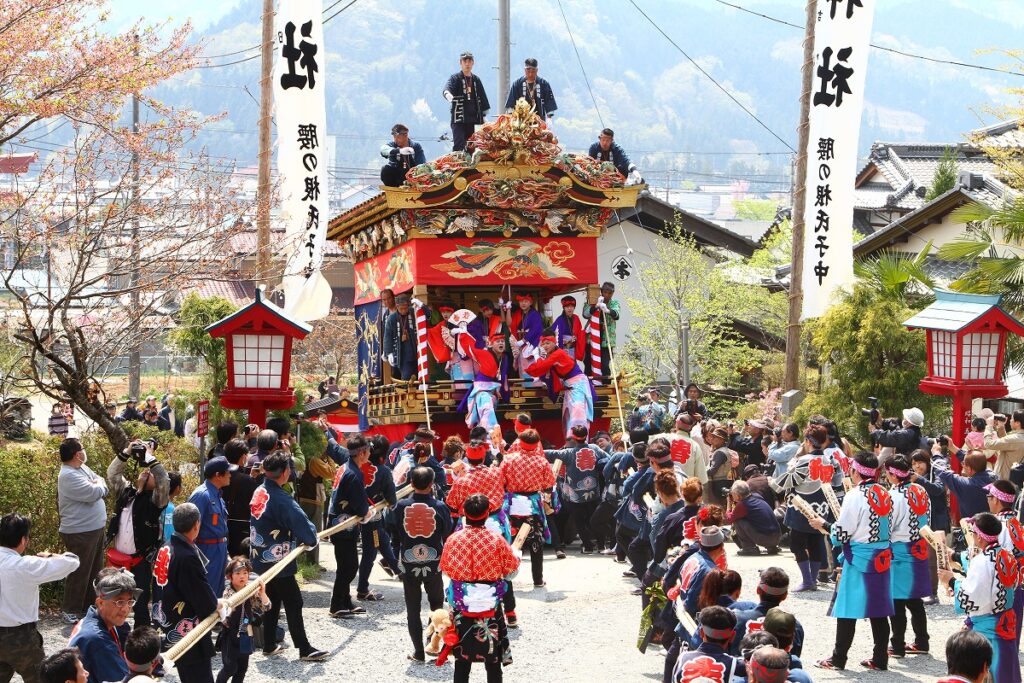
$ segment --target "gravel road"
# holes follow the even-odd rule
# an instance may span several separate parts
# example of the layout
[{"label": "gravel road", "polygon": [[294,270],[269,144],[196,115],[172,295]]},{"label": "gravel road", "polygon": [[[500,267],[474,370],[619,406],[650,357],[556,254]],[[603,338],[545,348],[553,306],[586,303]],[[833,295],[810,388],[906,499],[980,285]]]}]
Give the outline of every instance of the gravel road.
[{"label": "gravel road", "polygon": [[[521,629],[510,631],[514,663],[505,669],[506,680],[539,682],[660,681],[664,659],[662,651],[654,646],[642,655],[635,646],[641,600],[629,593],[638,583],[620,576],[625,567],[602,555],[581,556],[577,545],[571,547],[567,559],[557,561],[551,553],[545,559],[546,588],[534,589],[526,566],[515,583]],[[256,683],[275,681],[439,681],[452,679],[452,663],[441,666],[411,664],[405,656],[413,650],[408,639],[401,583],[388,579],[377,566],[370,582],[386,596],[384,602],[366,604],[369,615],[358,619],[337,621],[327,615],[334,565],[330,549],[320,555],[328,570],[318,579],[304,585],[306,627],[312,644],[333,653],[329,660],[319,663],[299,662],[294,647],[275,659],[253,655],[246,681]],[[791,596],[783,606],[797,615],[807,634],[802,658],[815,681],[863,680],[886,681],[932,681],[946,672],[942,659],[945,639],[961,625],[948,603],[928,608],[932,650],[938,656],[919,656],[891,661],[889,672],[867,672],[855,664],[870,655],[870,631],[866,621],[860,622],[850,657],[850,671],[836,672],[813,668],[813,662],[830,654],[835,634],[835,621],[824,615],[831,593],[825,590]],[[736,545],[728,544],[730,566],[740,572],[744,580],[743,599],[753,599],[758,569],[775,563],[794,576],[799,574],[789,553],[773,558],[735,557]],[[42,625],[48,653],[64,645],[69,630],[50,617]],[[483,667],[474,667],[473,680],[485,681]],[[172,668],[165,680],[177,680]],[[214,661],[214,671],[220,666],[219,655]]]}]

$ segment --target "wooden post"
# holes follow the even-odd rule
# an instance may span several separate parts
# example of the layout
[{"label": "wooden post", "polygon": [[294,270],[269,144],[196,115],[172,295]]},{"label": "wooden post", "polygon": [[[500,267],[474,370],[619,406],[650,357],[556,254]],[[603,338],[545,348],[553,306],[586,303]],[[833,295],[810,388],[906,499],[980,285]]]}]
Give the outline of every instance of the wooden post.
[{"label": "wooden post", "polygon": [[803,49],[802,85],[796,162],[793,181],[794,185],[792,215],[792,258],[790,271],[789,304],[784,382],[784,391],[798,388],[801,363],[801,329],[800,318],[803,298],[802,283],[802,267],[805,217],[807,150],[809,138],[809,118],[811,93],[813,85],[815,28],[817,9],[817,0],[808,0],[806,7],[806,28]]},{"label": "wooden post", "polygon": [[272,111],[273,32],[274,0],[263,0],[261,72],[260,89],[260,110],[258,126],[258,177],[257,200],[257,264],[255,281],[259,284],[270,284],[270,203],[271,181],[271,133]]}]

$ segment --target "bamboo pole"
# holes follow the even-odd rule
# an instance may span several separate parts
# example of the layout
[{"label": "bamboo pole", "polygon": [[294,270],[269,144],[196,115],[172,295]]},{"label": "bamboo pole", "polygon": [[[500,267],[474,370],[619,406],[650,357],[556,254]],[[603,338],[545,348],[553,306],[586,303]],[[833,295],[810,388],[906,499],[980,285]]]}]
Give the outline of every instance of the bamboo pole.
[{"label": "bamboo pole", "polygon": [[[624,432],[628,432],[626,428],[627,423],[624,418],[618,381],[616,371],[614,356],[612,349],[611,339],[608,342],[610,371],[615,392],[617,406],[620,419],[620,429]],[[604,333],[604,339],[608,339],[608,330],[606,317],[601,314],[601,321]]]},{"label": "bamboo pole", "polygon": [[[242,604],[256,593],[261,583],[265,585],[274,578],[289,564],[312,547],[303,544],[298,546],[276,563],[256,581],[250,583],[244,588],[227,599],[228,607],[232,610]],[[201,622],[180,641],[172,646],[163,656],[164,660],[172,663],[181,657],[213,628],[219,620],[219,614],[216,610]],[[318,533],[317,538],[322,541],[339,532],[357,526],[363,518],[353,517]],[[397,492],[397,498],[404,498],[412,493],[413,489],[410,484]],[[372,506],[372,510],[379,511],[388,506],[386,500]]]}]

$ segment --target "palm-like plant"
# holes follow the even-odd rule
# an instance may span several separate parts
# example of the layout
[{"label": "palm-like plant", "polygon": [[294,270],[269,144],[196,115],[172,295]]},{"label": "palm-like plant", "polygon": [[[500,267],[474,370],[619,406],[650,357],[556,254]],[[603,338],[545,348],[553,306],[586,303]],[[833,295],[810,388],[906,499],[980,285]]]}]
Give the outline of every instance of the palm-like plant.
[{"label": "palm-like plant", "polygon": [[860,284],[881,295],[898,300],[902,304],[913,307],[927,303],[935,283],[925,270],[925,261],[932,248],[932,243],[928,242],[919,254],[912,256],[899,252],[884,250],[868,258],[855,260],[854,265],[854,272]]}]

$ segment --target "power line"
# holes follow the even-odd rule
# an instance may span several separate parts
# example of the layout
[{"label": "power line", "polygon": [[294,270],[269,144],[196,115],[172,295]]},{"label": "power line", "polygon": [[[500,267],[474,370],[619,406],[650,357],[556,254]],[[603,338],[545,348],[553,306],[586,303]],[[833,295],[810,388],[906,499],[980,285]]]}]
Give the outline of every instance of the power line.
[{"label": "power line", "polygon": [[[198,58],[212,60],[242,54],[255,50],[261,50],[262,46],[257,44],[246,48],[231,52],[214,55],[202,55]],[[256,54],[242,59],[220,64],[213,64],[197,66],[196,68],[215,68],[243,63],[261,56],[261,53]],[[356,3],[359,0],[350,0],[346,5],[322,21],[326,24]],[[323,14],[325,14],[345,0],[337,0],[332,4],[323,10]]]},{"label": "power line", "polygon": [[796,154],[796,150],[744,105],[709,73],[703,68],[684,50],[649,16],[638,6],[634,0],[629,1],[646,20],[660,33],[697,69],[721,91],[747,114],[788,149]]},{"label": "power line", "polygon": [[558,0],[558,4],[569,37],[588,90],[600,122],[602,129],[606,127],[602,115],[585,69],[578,49],[572,32],[569,25],[561,0]]},{"label": "power line", "polygon": [[[969,63],[956,60],[950,60],[931,57],[876,44],[870,43],[870,47],[902,56],[931,62],[944,64],[1020,77],[1024,77],[1024,73],[977,64]],[[803,26],[775,17],[770,16],[724,0],[713,0],[717,3],[767,20],[776,23],[803,31]]]}]

